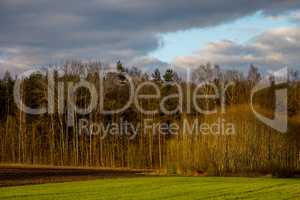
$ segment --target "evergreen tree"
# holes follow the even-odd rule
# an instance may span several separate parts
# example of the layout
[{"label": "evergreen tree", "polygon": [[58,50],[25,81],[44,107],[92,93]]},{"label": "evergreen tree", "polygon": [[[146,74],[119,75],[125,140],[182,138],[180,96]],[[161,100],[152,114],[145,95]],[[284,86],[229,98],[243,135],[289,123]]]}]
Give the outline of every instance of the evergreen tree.
[{"label": "evergreen tree", "polygon": [[176,74],[175,73],[172,69],[167,69],[164,75],[163,74],[164,81],[169,82],[175,81]]},{"label": "evergreen tree", "polygon": [[152,77],[154,81],[159,82],[161,81],[161,75],[159,69],[158,68],[156,69],[155,70],[152,74]]},{"label": "evergreen tree", "polygon": [[120,60],[119,60],[116,65],[117,71],[120,72],[125,72],[125,67],[124,69],[123,65]]}]

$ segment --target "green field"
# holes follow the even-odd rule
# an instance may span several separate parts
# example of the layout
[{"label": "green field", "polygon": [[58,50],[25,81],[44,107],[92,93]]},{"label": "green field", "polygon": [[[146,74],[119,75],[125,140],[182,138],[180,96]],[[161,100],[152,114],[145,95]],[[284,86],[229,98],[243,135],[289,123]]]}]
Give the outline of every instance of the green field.
[{"label": "green field", "polygon": [[134,199],[273,199],[300,199],[300,179],[282,179],[260,178],[239,178],[205,177],[147,177],[145,178],[132,178],[106,179],[91,181],[74,182],[13,187],[0,188],[0,199],[6,200],[13,199],[31,200],[54,199],[70,200],[79,199],[85,200],[94,199],[114,199],[118,200],[127,199],[129,200]]}]

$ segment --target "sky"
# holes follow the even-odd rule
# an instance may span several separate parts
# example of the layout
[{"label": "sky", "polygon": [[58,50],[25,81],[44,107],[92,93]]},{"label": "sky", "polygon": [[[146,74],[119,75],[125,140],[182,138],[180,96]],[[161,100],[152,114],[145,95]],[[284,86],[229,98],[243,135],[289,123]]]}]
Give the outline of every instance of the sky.
[{"label": "sky", "polygon": [[218,26],[206,28],[193,28],[189,30],[163,34],[161,35],[162,39],[163,46],[150,53],[150,56],[152,56],[162,60],[162,61],[169,62],[181,55],[188,55],[192,53],[198,49],[205,46],[211,42],[218,41],[226,40],[230,40],[235,42],[244,44],[254,37],[259,35],[268,30],[283,27],[290,27],[294,25],[293,23],[286,18],[281,18],[283,17],[277,19],[264,17],[260,11],[255,14],[238,19],[231,22],[222,24]]},{"label": "sky", "polygon": [[0,74],[7,70],[17,73],[35,67],[59,64],[71,59],[93,61],[101,61],[106,64],[111,64],[120,60],[127,66],[135,66],[142,69],[151,71],[155,68],[166,68],[171,66],[181,69],[198,66],[208,62],[219,65],[224,68],[231,68],[246,71],[250,64],[254,64],[265,71],[278,69],[286,66],[300,70],[300,0],[262,0],[258,1],[242,0],[186,0],[91,0],[87,1],[75,0],[0,0]]}]

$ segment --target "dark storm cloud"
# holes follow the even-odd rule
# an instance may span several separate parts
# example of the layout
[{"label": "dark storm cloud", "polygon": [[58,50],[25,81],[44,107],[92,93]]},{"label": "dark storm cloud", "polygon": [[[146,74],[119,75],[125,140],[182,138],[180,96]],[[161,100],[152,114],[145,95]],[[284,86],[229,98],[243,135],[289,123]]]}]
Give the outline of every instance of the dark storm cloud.
[{"label": "dark storm cloud", "polygon": [[[213,26],[230,21],[261,11],[267,15],[277,15],[300,8],[300,2],[291,0],[262,0],[258,1],[242,0],[191,0],[187,1],[175,0],[152,1],[148,0],[93,0],[89,1],[69,0],[56,1],[38,0],[0,0],[0,53],[6,55],[1,57],[2,60],[0,64],[3,69],[23,64],[44,64],[56,59],[63,59],[68,57],[89,58],[99,58],[110,61],[118,59],[129,60],[139,56],[143,56],[159,47],[159,35],[166,32],[172,32],[197,27],[204,27]],[[7,52],[7,49],[14,49],[14,51]]]}]

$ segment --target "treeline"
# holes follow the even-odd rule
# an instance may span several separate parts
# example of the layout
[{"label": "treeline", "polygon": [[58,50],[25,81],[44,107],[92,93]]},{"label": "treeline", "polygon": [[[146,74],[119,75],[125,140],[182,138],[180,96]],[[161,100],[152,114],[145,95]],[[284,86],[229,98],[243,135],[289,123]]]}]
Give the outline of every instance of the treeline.
[{"label": "treeline", "polygon": [[[192,81],[187,81],[171,69],[166,70],[162,75],[158,68],[151,74],[145,74],[136,68],[127,69],[119,61],[116,66],[116,72],[103,73],[104,67],[99,63],[68,62],[62,67],[54,69],[54,77],[53,95],[55,112],[36,115],[28,114],[18,108],[14,100],[14,87],[16,79],[7,72],[0,81],[0,162],[37,165],[84,166],[115,168],[131,168],[158,169],[163,172],[193,175],[207,174],[214,175],[243,174],[272,174],[280,176],[294,176],[300,171],[300,138],[299,134],[300,122],[300,82],[296,71],[289,71],[288,82],[280,85],[275,85],[275,80],[270,77],[270,86],[255,95],[254,100],[256,109],[270,118],[274,117],[273,111],[276,105],[275,96],[275,90],[281,88],[288,88],[288,133],[281,133],[259,121],[252,112],[249,105],[251,89],[263,78],[256,67],[251,65],[247,76],[235,70],[223,70],[218,66],[202,65],[192,71]],[[68,111],[69,103],[68,86],[72,83],[77,83],[84,79],[95,86],[96,91],[104,91],[103,110],[115,110],[123,107],[130,98],[130,85],[124,74],[131,76],[135,90],[141,84],[147,82],[153,83],[158,86],[161,98],[139,99],[139,105],[145,110],[156,110],[160,112],[149,114],[142,113],[133,103],[125,111],[115,114],[103,114],[99,105],[86,115]],[[20,86],[20,97],[26,106],[33,108],[48,107],[48,88],[47,74],[34,73],[29,76],[24,77]],[[140,127],[138,134],[133,138],[134,131],[130,130],[129,135],[119,134],[109,134],[105,137],[102,129],[99,134],[91,134],[78,129],[81,118],[86,120],[90,123],[101,123],[108,126],[112,123],[121,124],[124,120]],[[201,124],[223,124],[230,123],[234,125],[235,130],[234,134],[216,134],[213,129],[207,133],[195,128],[188,133],[186,127],[194,125],[195,119]],[[78,107],[86,109],[93,97],[86,88],[82,87],[76,90],[76,94],[72,97]],[[208,79],[213,85],[206,84],[198,90],[197,95],[211,95],[224,90],[224,98],[201,98],[193,102],[193,92],[197,87],[197,83]],[[175,123],[179,125],[177,134],[172,134],[169,126],[163,131],[146,129],[145,120],[152,124],[163,123],[168,125]],[[164,106],[168,110],[177,110],[171,114],[167,114],[161,111],[160,104],[163,98],[172,95],[179,95],[178,84],[182,89],[182,102],[176,97],[166,99]],[[156,94],[154,88],[149,84],[139,89],[139,93],[145,95]],[[218,110],[213,114],[204,114],[198,112],[195,104],[203,110]],[[100,85],[102,75],[104,84],[101,89]],[[181,103],[183,109],[175,109]],[[227,109],[222,113],[222,105]],[[177,85],[171,85],[174,81]],[[225,85],[229,86],[223,90]],[[72,122],[70,127],[70,118]]]}]

